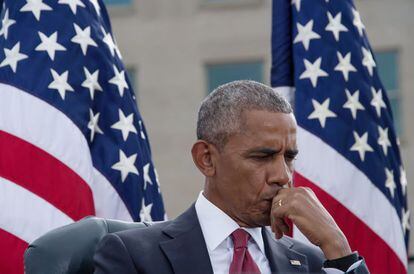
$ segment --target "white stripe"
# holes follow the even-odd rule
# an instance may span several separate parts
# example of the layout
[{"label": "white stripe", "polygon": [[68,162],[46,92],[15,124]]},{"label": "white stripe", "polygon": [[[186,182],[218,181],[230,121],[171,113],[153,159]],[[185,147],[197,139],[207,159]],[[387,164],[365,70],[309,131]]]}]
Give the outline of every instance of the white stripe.
[{"label": "white stripe", "polygon": [[98,171],[93,167],[90,155],[90,151],[86,140],[79,128],[64,114],[49,104],[23,91],[9,85],[0,83],[0,129],[24,140],[34,145],[52,155],[66,165],[81,177],[89,186],[93,193],[94,203],[97,215],[101,217],[119,219],[127,221],[133,221],[125,205],[114,188],[106,178]]},{"label": "white stripe", "polygon": [[397,255],[403,264],[407,267],[407,258],[401,223],[396,210],[382,192],[372,183],[368,177],[344,157],[324,142],[319,138],[302,128],[298,127],[297,141],[300,152],[296,164],[296,171],[306,178],[316,184],[339,202],[354,214],[384,240]]},{"label": "white stripe", "polygon": [[0,205],[1,211],[0,228],[29,243],[50,230],[73,222],[71,218],[40,197],[20,186],[1,177],[0,178]]}]

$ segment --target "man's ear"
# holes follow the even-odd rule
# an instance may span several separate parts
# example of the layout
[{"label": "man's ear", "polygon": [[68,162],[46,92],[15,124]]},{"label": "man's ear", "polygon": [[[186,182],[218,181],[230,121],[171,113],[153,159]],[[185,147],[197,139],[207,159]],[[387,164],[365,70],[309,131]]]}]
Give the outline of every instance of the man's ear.
[{"label": "man's ear", "polygon": [[205,141],[201,140],[198,140],[193,146],[191,151],[193,160],[198,169],[207,177],[211,177],[215,175],[215,164],[213,158],[214,158],[213,154],[216,152],[213,145],[211,145]]}]

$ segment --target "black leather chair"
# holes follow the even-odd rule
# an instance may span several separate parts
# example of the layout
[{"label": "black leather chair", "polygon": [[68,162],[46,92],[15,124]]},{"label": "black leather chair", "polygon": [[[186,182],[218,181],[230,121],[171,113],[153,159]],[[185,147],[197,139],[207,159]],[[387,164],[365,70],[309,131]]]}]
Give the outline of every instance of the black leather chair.
[{"label": "black leather chair", "polygon": [[79,221],[53,230],[40,237],[30,244],[24,255],[25,274],[58,274],[69,273],[73,274],[77,273],[81,274],[93,273],[94,269],[93,262],[93,257],[98,242],[108,233],[116,232],[133,228],[143,228],[150,225],[147,223],[136,223],[105,219],[94,217],[87,217]]}]

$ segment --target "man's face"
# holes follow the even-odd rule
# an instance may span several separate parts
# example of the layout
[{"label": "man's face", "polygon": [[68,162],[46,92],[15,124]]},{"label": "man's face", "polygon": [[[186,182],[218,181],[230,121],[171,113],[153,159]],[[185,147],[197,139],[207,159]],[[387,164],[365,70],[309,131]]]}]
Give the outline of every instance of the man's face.
[{"label": "man's face", "polygon": [[216,156],[216,172],[213,179],[212,190],[209,194],[213,194],[212,200],[241,226],[253,227],[270,225],[270,212],[272,199],[281,188],[291,185],[293,169],[293,162],[297,153],[296,136],[296,124],[293,114],[277,113],[259,110],[243,111],[240,133],[235,134],[230,137],[224,147]]}]

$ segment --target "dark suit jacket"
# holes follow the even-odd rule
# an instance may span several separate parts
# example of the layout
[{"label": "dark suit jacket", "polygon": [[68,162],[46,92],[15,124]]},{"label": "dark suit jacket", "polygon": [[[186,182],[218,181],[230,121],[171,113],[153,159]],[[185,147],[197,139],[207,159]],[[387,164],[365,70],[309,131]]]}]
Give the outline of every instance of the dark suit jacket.
[{"label": "dark suit jacket", "polygon": [[[96,274],[109,273],[119,274],[140,273],[166,274],[171,273],[183,274],[188,273],[213,274],[212,268],[204,238],[199,224],[194,205],[174,220],[155,224],[150,227],[127,230],[105,236],[99,244],[97,251],[94,257]],[[320,249],[300,242],[288,237],[284,237],[276,241],[267,229],[262,229],[266,253],[272,273],[325,273],[322,266],[325,259]],[[363,262],[353,273],[364,274],[369,272]],[[301,265],[292,265],[291,260],[299,261]]]}]

